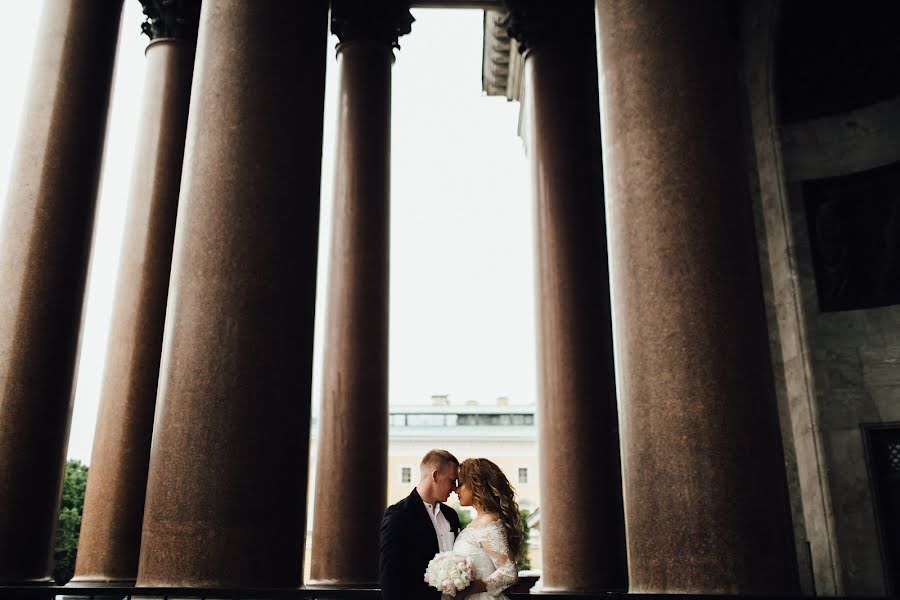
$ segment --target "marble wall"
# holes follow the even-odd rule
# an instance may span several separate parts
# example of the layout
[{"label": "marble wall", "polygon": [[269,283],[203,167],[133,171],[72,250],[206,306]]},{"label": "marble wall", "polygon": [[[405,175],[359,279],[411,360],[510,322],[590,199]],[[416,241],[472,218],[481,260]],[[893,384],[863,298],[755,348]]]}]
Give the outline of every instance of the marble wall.
[{"label": "marble wall", "polygon": [[900,306],[823,313],[819,307],[801,181],[852,173],[900,160],[900,137],[893,134],[900,119],[900,101],[891,101],[849,114],[781,127],[777,124],[773,69],[774,43],[778,23],[777,0],[747,3],[742,18],[743,62],[742,77],[746,92],[748,172],[753,195],[776,388],[778,396],[800,574],[804,594],[880,596],[887,594],[864,446],[862,425],[900,421]]},{"label": "marble wall", "polygon": [[886,593],[871,486],[866,463],[862,425],[900,421],[900,306],[836,312],[819,312],[801,192],[800,185],[790,185],[789,192],[791,221],[796,230],[798,262],[804,266],[796,273],[804,302],[817,408],[835,518],[834,522],[844,593],[850,595],[882,595]]}]

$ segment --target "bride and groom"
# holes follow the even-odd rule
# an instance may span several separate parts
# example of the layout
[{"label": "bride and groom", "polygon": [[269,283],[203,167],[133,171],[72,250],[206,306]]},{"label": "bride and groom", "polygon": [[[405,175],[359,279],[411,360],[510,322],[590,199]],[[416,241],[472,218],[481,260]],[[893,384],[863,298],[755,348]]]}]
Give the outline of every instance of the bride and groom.
[{"label": "bride and groom", "polygon": [[[483,600],[506,597],[501,592],[517,581],[516,560],[524,550],[525,539],[518,509],[510,483],[498,466],[484,458],[466,459],[461,463],[446,450],[431,450],[421,461],[419,483],[409,496],[386,509],[381,526],[379,572],[382,595],[385,600],[439,600],[440,591],[428,586],[424,577],[428,564],[438,553],[452,551],[453,555],[467,558],[472,569],[471,584],[455,595],[458,599]],[[477,512],[476,518],[462,532],[456,512],[444,504],[455,490],[462,506],[473,506]]]}]

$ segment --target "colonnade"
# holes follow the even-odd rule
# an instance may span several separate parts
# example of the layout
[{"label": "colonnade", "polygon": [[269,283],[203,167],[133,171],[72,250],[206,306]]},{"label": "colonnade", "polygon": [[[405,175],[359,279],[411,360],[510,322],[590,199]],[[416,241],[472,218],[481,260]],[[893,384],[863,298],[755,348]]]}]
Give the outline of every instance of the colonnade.
[{"label": "colonnade", "polygon": [[[614,0],[577,0],[560,8],[541,1],[510,0],[508,27],[525,52],[527,131],[534,192],[539,336],[539,417],[544,585],[548,591],[629,589],[638,593],[795,593],[796,574],[744,164],[725,6],[714,0],[672,3]],[[161,586],[293,587],[300,584],[303,561],[328,1],[322,0],[274,4],[241,0],[147,2],[147,83],[122,264],[75,580]],[[121,3],[49,1],[0,243],[0,583],[48,581],[50,548],[60,489],[91,225]],[[332,0],[331,24],[342,43],[337,48],[341,88],[321,436],[311,559],[313,581],[342,586],[374,584],[378,535],[386,483],[390,100],[391,63],[398,36],[410,31],[409,5]]]}]

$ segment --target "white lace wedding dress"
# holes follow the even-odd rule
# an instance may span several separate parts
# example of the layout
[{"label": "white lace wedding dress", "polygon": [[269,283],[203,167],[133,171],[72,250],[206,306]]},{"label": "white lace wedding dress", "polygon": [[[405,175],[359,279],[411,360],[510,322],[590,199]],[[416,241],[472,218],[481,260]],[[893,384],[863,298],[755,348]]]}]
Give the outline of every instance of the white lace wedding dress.
[{"label": "white lace wedding dress", "polygon": [[453,554],[470,558],[473,570],[473,580],[483,580],[487,586],[487,593],[475,593],[467,596],[465,600],[481,600],[508,599],[502,592],[518,580],[516,563],[511,554],[505,531],[500,521],[494,521],[482,526],[468,526],[459,534],[453,548]]}]

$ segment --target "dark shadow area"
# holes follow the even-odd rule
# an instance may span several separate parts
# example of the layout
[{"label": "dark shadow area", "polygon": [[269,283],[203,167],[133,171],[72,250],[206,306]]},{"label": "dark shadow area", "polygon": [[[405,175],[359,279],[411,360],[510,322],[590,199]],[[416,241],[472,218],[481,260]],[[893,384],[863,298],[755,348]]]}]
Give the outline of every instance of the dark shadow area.
[{"label": "dark shadow area", "polygon": [[900,96],[900,37],[897,33],[897,25],[900,20],[900,2],[867,2],[856,4],[852,11],[847,3],[834,0],[791,0],[782,3],[782,19],[776,47],[777,88],[780,92],[780,122],[790,122],[811,119],[842,113]]}]

